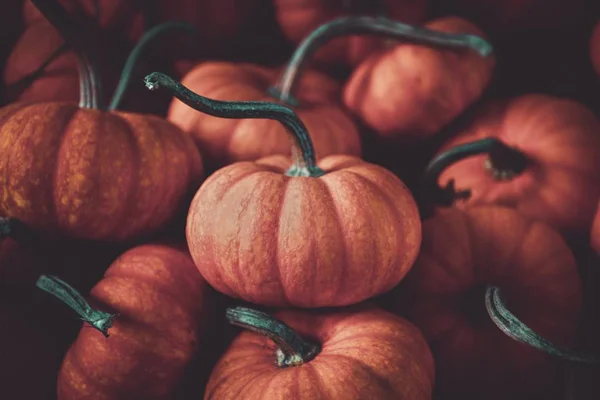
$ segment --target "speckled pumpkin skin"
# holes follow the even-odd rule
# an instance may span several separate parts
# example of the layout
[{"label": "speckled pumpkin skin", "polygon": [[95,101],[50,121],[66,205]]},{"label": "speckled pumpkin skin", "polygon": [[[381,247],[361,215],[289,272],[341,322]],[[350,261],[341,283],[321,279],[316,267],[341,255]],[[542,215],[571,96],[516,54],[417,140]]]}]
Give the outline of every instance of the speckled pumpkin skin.
[{"label": "speckled pumpkin skin", "polygon": [[382,399],[430,400],[434,378],[434,366],[431,353],[420,331],[407,321],[375,307],[362,305],[344,311],[312,312],[286,310],[275,315],[306,339],[321,343],[322,350],[314,359],[303,365],[281,369],[275,365],[275,345],[271,340],[254,332],[244,331],[235,339],[213,370],[204,396],[204,400],[262,400],[288,400],[346,399],[344,400]]},{"label": "speckled pumpkin skin", "polygon": [[[336,18],[349,15],[343,8],[342,0],[275,0],[274,2],[277,20],[285,36],[295,44],[299,43],[314,30],[324,23]],[[354,66],[369,55],[382,47],[383,40],[372,35],[356,35],[333,39],[315,53],[314,60],[320,64],[331,66]],[[383,0],[387,17],[409,24],[419,24],[424,21],[427,13],[428,0]],[[373,6],[375,2],[368,0],[354,0],[353,3],[372,3],[366,5]]]},{"label": "speckled pumpkin skin", "polygon": [[559,360],[540,351],[516,342],[500,331],[485,312],[483,291],[476,290],[490,284],[499,287],[509,309],[520,319],[534,330],[558,345],[570,348],[574,343],[582,305],[582,288],[574,256],[559,234],[546,224],[523,217],[512,209],[494,206],[482,206],[464,210],[453,208],[439,211],[437,215],[423,223],[423,241],[418,259],[410,273],[390,294],[392,308],[410,320],[422,331],[431,347],[436,363],[436,390],[449,399],[477,400],[482,399],[498,400],[515,399],[548,398],[557,388],[552,384],[561,382]]},{"label": "speckled pumpkin skin", "polygon": [[564,231],[575,232],[588,232],[600,198],[600,123],[590,110],[575,101],[543,95],[525,95],[513,99],[487,103],[458,134],[444,144],[442,151],[461,144],[493,136],[521,151],[534,162],[522,174],[509,181],[496,181],[484,167],[485,155],[469,157],[450,166],[440,176],[440,184],[444,185],[451,179],[455,179],[456,190],[471,189],[471,197],[467,200],[460,200],[455,203],[455,207],[466,208],[474,205],[495,204],[516,208],[522,214],[544,221]]},{"label": "speckled pumpkin skin", "polygon": [[[169,109],[168,119],[193,136],[206,159],[207,166],[217,168],[239,161],[252,161],[275,154],[290,155],[290,144],[287,132],[280,122],[264,119],[229,119],[219,118],[195,111],[175,98]],[[339,98],[340,86],[335,81],[316,71],[306,71],[300,79],[297,90],[294,96],[302,104],[294,109],[309,131],[318,158],[333,154],[361,155],[361,146],[358,130],[353,120],[335,101]],[[277,82],[279,71],[248,64],[238,64],[222,62],[201,63],[183,78],[182,84],[200,95],[217,100],[238,101],[256,100],[261,101],[275,101],[266,93],[270,86]]]},{"label": "speckled pumpkin skin", "polygon": [[[410,142],[424,139],[435,134],[478,99],[490,82],[495,63],[494,57],[483,58],[473,51],[463,51],[443,50],[431,47],[400,43],[396,46],[373,55],[361,63],[354,71],[346,83],[343,94],[343,103],[366,124],[383,137],[403,142]],[[467,21],[456,17],[446,17],[431,22],[425,25],[429,29],[450,33],[466,33],[484,36],[479,29]]]},{"label": "speckled pumpkin skin", "polygon": [[171,398],[174,390],[199,343],[200,326],[209,314],[206,306],[210,290],[194,266],[186,250],[155,244],[136,247],[121,255],[110,267],[103,278],[92,290],[90,295],[92,304],[103,310],[120,313],[109,332],[110,337],[106,338],[94,329],[84,327],[64,358],[57,382],[58,400],[75,400],[166,399]]},{"label": "speckled pumpkin skin", "polygon": [[79,238],[112,241],[121,241],[152,233],[166,224],[181,205],[189,190],[200,181],[203,172],[201,158],[191,139],[177,128],[158,117],[126,113],[109,113],[87,109],[80,109],[73,103],[38,103],[34,104],[12,104],[0,110],[0,215],[18,218],[32,227]]},{"label": "speckled pumpkin skin", "polygon": [[389,290],[401,280],[411,267],[417,255],[421,238],[420,220],[415,202],[406,186],[394,175],[381,167],[367,163],[356,157],[339,155],[324,158],[318,165],[327,173],[320,178],[290,177],[283,174],[290,166],[290,159],[283,156],[273,156],[254,162],[240,162],[221,169],[209,177],[196,194],[191,204],[187,220],[186,235],[191,254],[197,267],[208,282],[217,290],[230,296],[265,305],[283,307],[290,306],[311,308],[354,304]]}]

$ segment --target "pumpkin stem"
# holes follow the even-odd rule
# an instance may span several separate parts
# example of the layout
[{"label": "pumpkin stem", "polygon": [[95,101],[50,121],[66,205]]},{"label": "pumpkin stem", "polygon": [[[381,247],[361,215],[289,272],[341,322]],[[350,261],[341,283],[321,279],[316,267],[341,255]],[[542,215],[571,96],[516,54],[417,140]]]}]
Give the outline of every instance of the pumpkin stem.
[{"label": "pumpkin stem", "polygon": [[226,317],[229,323],[261,334],[271,339],[278,346],[276,363],[281,368],[297,366],[304,364],[312,360],[320,351],[320,346],[306,341],[302,338],[291,328],[281,321],[267,314],[257,310],[243,307],[236,307],[226,309]]},{"label": "pumpkin stem", "polygon": [[36,283],[37,287],[56,297],[75,311],[81,318],[85,322],[89,324],[94,328],[101,332],[105,337],[109,338],[108,329],[112,327],[113,319],[118,315],[108,313],[94,309],[90,305],[83,296],[67,283],[54,276],[41,275]]},{"label": "pumpkin stem", "polygon": [[197,32],[194,26],[186,22],[170,21],[158,25],[145,32],[133,49],[129,55],[126,61],[119,80],[118,84],[108,107],[109,112],[118,108],[123,97],[130,84],[134,69],[140,57],[146,49],[153,41],[169,31],[179,29],[190,35],[196,35]]},{"label": "pumpkin stem", "polygon": [[298,79],[308,60],[321,46],[337,37],[343,36],[365,34],[376,35],[411,42],[418,44],[445,48],[460,49],[472,49],[483,57],[491,55],[493,50],[491,44],[480,36],[469,34],[451,34],[414,26],[391,20],[384,17],[356,16],[336,18],[318,27],[303,40],[293,54],[278,84],[281,100],[285,102],[294,91]]},{"label": "pumpkin stem", "polygon": [[163,87],[178,99],[192,108],[215,117],[237,119],[241,118],[262,119],[274,119],[284,125],[289,134],[292,144],[292,153],[293,163],[291,168],[285,173],[289,176],[319,177],[325,172],[316,166],[316,158],[313,145],[306,127],[296,114],[291,108],[275,103],[259,101],[248,101],[234,102],[214,100],[198,95],[170,77],[162,73],[155,72],[145,76],[145,84],[148,89],[153,91]]},{"label": "pumpkin stem", "polygon": [[475,155],[488,153],[489,157],[486,161],[486,165],[490,164],[496,173],[504,179],[510,179],[523,172],[529,163],[526,156],[518,150],[508,146],[496,138],[485,138],[480,140],[463,144],[452,148],[433,159],[427,167],[422,179],[421,196],[423,201],[430,202],[444,206],[450,206],[458,199],[468,199],[471,194],[470,190],[455,191],[454,181],[450,180],[446,186],[442,188],[438,183],[439,177],[444,170],[451,165],[461,160]]},{"label": "pumpkin stem", "polygon": [[550,355],[555,356],[568,361],[590,364],[600,364],[600,357],[590,354],[582,353],[559,347],[532,330],[512,313],[508,310],[501,297],[499,288],[490,285],[485,292],[485,303],[488,314],[496,326],[504,333],[515,341],[531,346]]},{"label": "pumpkin stem", "polygon": [[58,0],[30,0],[33,4],[52,25],[58,30],[68,46],[76,50],[78,58],[78,67],[80,75],[80,100],[79,107],[86,108],[104,109],[102,102],[102,89],[96,60],[90,50],[94,46],[90,44],[89,34],[71,17],[66,9],[62,6]]}]

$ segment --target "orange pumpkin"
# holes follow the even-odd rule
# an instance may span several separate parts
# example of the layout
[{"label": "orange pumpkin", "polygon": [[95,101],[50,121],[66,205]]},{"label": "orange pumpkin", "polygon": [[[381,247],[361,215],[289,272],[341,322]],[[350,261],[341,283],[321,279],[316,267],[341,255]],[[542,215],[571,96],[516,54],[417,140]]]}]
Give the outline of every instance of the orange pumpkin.
[{"label": "orange pumpkin", "polygon": [[496,327],[486,312],[484,304],[485,285],[493,285],[500,289],[509,307],[520,319],[534,330],[558,345],[569,347],[574,344],[582,305],[582,289],[574,256],[559,234],[546,224],[523,217],[512,209],[494,206],[481,206],[466,210],[450,209],[441,211],[423,224],[423,243],[416,264],[406,278],[390,295],[390,307],[406,317],[422,330],[432,350],[436,364],[436,390],[445,398],[505,400],[510,399],[547,398],[558,389],[554,384],[560,381],[560,362],[540,351],[515,342]]},{"label": "orange pumpkin", "polygon": [[198,184],[203,174],[201,158],[189,136],[163,119],[153,116],[94,109],[98,102],[95,91],[97,79],[94,69],[83,60],[81,73],[83,101],[82,108],[72,103],[51,102],[45,103],[15,103],[0,109],[0,198],[0,215],[17,218],[34,228],[79,238],[112,241],[125,241],[154,232],[167,224],[182,204],[190,190]]},{"label": "orange pumpkin", "polygon": [[[469,46],[478,51],[457,51],[453,49],[444,50],[412,44],[399,44],[373,55],[364,61],[355,69],[345,85],[342,102],[367,125],[383,137],[404,142],[419,140],[432,136],[454,119],[479,98],[490,82],[495,64],[495,60],[491,53],[491,46],[478,36],[467,36],[463,39],[465,47]],[[425,27],[433,31],[454,34],[483,35],[481,31],[468,21],[455,17],[446,17],[427,23]],[[445,41],[442,35],[441,44]]]},{"label": "orange pumpkin", "polygon": [[[288,39],[297,44],[310,34],[314,30],[330,20],[350,14],[365,13],[365,9],[357,9],[357,4],[364,6],[365,1],[350,1],[350,7],[345,7],[342,0],[333,1],[327,0],[274,0],[276,18],[283,32]],[[334,39],[315,54],[315,62],[327,65],[335,65],[354,66],[370,54],[382,47],[383,42],[377,38],[361,36],[354,36],[350,37]],[[383,0],[381,6],[383,10],[367,10],[373,12],[384,12],[387,17],[395,19],[411,24],[420,23],[425,19],[427,8],[427,0]],[[371,8],[377,8],[379,1],[369,1]]]},{"label": "orange pumpkin", "polygon": [[590,40],[589,46],[590,56],[591,61],[594,69],[600,78],[600,19],[594,26]]},{"label": "orange pumpkin", "polygon": [[346,310],[313,312],[301,311],[283,311],[276,314],[277,319],[257,311],[240,307],[226,310],[230,323],[249,329],[235,338],[212,372],[205,394],[204,399],[267,399],[272,400],[297,399],[397,399],[430,400],[434,377],[434,367],[431,353],[420,332],[406,320],[369,305],[361,305]]},{"label": "orange pumpkin", "polygon": [[210,315],[208,305],[210,293],[209,288],[195,268],[187,251],[164,245],[153,244],[135,247],[121,255],[110,267],[103,278],[92,290],[90,296],[95,307],[119,314],[110,328],[110,338],[105,338],[99,331],[84,327],[64,358],[57,382],[59,400],[111,398],[167,398],[171,396],[198,346],[202,341],[202,326]]},{"label": "orange pumpkin", "polygon": [[[428,181],[437,182],[444,186],[452,182],[458,191],[468,190],[470,195],[453,203],[459,208],[482,204],[496,204],[513,207],[523,214],[546,222],[565,232],[588,232],[600,197],[600,183],[597,178],[600,167],[600,124],[591,111],[575,101],[543,95],[532,94],[510,99],[488,103],[457,134],[446,143],[438,160],[431,163]],[[488,153],[461,160],[463,151],[460,146],[469,143],[482,143],[480,153]],[[493,145],[485,145],[493,138]],[[472,154],[467,151],[464,156]]]},{"label": "orange pumpkin", "polygon": [[292,159],[280,155],[260,159],[254,162],[239,162],[220,169],[208,178],[195,195],[188,213],[186,236],[194,262],[207,281],[217,290],[230,296],[265,305],[309,307],[338,306],[356,303],[391,289],[409,270],[418,252],[420,240],[420,220],[415,202],[405,185],[391,172],[353,156],[339,155],[324,157],[317,166],[311,139],[305,126],[291,108],[268,102],[229,102],[212,100],[198,95],[161,73],[152,73],[146,77],[146,85],[151,91],[163,87],[190,106],[208,114],[225,118],[266,118],[278,120],[289,130],[292,141]]},{"label": "orange pumpkin", "polygon": [[[216,168],[238,161],[251,161],[273,154],[290,154],[289,141],[286,137],[284,128],[278,122],[266,120],[231,120],[218,118],[197,112],[175,98],[169,108],[168,119],[183,130],[190,133],[205,156],[207,165]],[[347,154],[360,156],[361,148],[358,130],[351,118],[336,102],[341,88],[335,81],[316,71],[307,71],[298,82],[298,89],[294,95],[298,102],[296,109],[300,117],[310,130],[317,154],[319,158],[332,154]],[[234,64],[226,62],[211,62],[198,65],[183,78],[182,83],[203,96],[228,101],[265,100],[274,99],[267,92],[279,74],[276,70],[249,64]]]},{"label": "orange pumpkin", "polygon": [[592,247],[600,257],[600,202],[598,208],[594,217],[592,226],[591,235],[591,241]]}]

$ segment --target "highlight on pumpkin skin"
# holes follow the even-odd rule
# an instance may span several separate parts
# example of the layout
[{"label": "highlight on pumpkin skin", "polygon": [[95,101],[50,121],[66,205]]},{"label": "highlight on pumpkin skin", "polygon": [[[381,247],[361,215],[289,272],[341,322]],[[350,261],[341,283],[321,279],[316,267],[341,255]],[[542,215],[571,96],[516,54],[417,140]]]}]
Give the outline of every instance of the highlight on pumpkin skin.
[{"label": "highlight on pumpkin skin", "polygon": [[550,355],[555,356],[568,361],[589,364],[600,365],[600,357],[592,354],[565,349],[554,344],[532,330],[515,316],[505,305],[500,295],[500,289],[490,285],[486,290],[485,297],[485,305],[489,316],[496,326],[505,334],[514,340],[533,347]]},{"label": "highlight on pumpkin skin", "polygon": [[56,297],[76,312],[81,318],[85,322],[103,334],[107,339],[109,336],[108,330],[112,327],[113,319],[119,315],[108,313],[92,308],[82,295],[67,283],[54,276],[41,275],[36,283],[36,286],[46,292]]},{"label": "highlight on pumpkin skin", "polygon": [[282,101],[286,101],[294,90],[297,80],[296,76],[300,74],[313,54],[323,45],[333,39],[342,36],[364,34],[376,35],[428,46],[456,49],[469,49],[474,51],[484,58],[493,54],[492,45],[482,37],[470,34],[450,34],[410,25],[388,19],[383,17],[352,16],[337,18],[320,26],[304,39],[294,52],[278,85],[278,89]]},{"label": "highlight on pumpkin skin", "polygon": [[197,29],[191,24],[186,22],[174,21],[170,21],[158,25],[145,32],[132,50],[127,59],[124,66],[117,86],[107,109],[111,111],[118,108],[122,99],[130,84],[132,75],[140,57],[147,48],[153,41],[169,31],[179,30],[191,36],[197,35]]},{"label": "highlight on pumpkin skin", "polygon": [[429,163],[423,176],[421,191],[421,201],[430,202],[444,206],[450,206],[458,199],[468,199],[471,194],[470,189],[456,191],[453,179],[444,187],[440,187],[438,181],[443,171],[451,165],[463,159],[476,155],[488,153],[489,157],[485,161],[484,166],[490,173],[494,179],[502,181],[512,179],[522,173],[527,167],[529,161],[523,153],[516,149],[508,146],[496,138],[485,138],[480,140],[459,145],[441,154]]},{"label": "highlight on pumpkin skin", "polygon": [[272,119],[278,121],[286,128],[292,142],[291,151],[293,162],[292,166],[285,175],[296,177],[318,177],[324,175],[324,171],[316,165],[316,158],[314,148],[307,129],[303,122],[291,108],[276,103],[261,101],[247,101],[235,102],[214,100],[198,95],[167,75],[159,72],[155,72],[146,76],[144,81],[147,88],[152,91],[162,88],[166,89],[175,97],[192,108],[215,117],[238,119],[242,118],[261,119]]},{"label": "highlight on pumpkin skin", "polygon": [[306,341],[302,338],[290,327],[281,321],[264,312],[244,307],[236,307],[226,309],[226,317],[229,323],[258,333],[268,337],[277,345],[276,360],[276,365],[281,368],[298,366],[310,361],[320,352],[320,346]]}]

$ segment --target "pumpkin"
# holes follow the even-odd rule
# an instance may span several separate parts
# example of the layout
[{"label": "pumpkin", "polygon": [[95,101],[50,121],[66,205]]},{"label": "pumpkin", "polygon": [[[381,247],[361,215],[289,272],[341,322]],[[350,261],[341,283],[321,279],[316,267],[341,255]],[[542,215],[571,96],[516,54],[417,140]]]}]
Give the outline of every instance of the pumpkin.
[{"label": "pumpkin", "polygon": [[106,338],[95,329],[82,328],[76,340],[66,354],[59,372],[57,384],[58,399],[139,398],[167,398],[172,394],[201,340],[201,324],[208,323],[210,294],[209,288],[195,268],[187,251],[176,247],[157,244],[149,244],[133,248],[124,253],[109,267],[104,277],[90,292],[90,302],[98,308],[118,313],[109,330],[110,337]]},{"label": "pumpkin", "polygon": [[[515,208],[522,214],[544,221],[564,232],[588,232],[600,197],[600,183],[597,178],[600,165],[600,124],[594,114],[584,106],[572,100],[543,95],[531,94],[488,103],[459,130],[458,134],[446,142],[438,159],[430,164],[427,181],[433,183],[438,181],[443,187],[452,182],[458,191],[468,190],[468,196],[449,200],[456,206],[462,208],[483,204],[497,204]],[[478,148],[477,154],[472,153],[473,146]]]},{"label": "pumpkin", "polygon": [[[231,120],[218,118],[197,112],[175,98],[168,111],[168,119],[183,130],[190,133],[206,158],[206,165],[216,168],[238,161],[251,161],[273,154],[290,154],[289,141],[286,137],[284,128],[278,122],[266,120]],[[312,133],[311,137],[314,142],[318,158],[331,154],[347,154],[360,156],[361,152],[360,140],[358,130],[351,118],[336,102],[340,91],[340,85],[330,78],[315,71],[307,71],[298,82],[298,89],[294,94],[299,103],[296,109],[300,117]],[[211,62],[198,65],[183,78],[182,83],[201,95],[219,100],[236,101],[259,100],[274,100],[267,91],[277,78],[277,71],[251,64],[236,64],[225,62]]]},{"label": "pumpkin", "polygon": [[[0,66],[4,66],[11,52],[23,29],[23,22],[21,18],[21,4],[15,0],[3,5],[3,11],[0,15],[0,26],[2,26],[2,39],[0,42]],[[5,103],[4,85],[3,82],[0,86],[0,106]]]},{"label": "pumpkin", "polygon": [[434,366],[430,350],[418,329],[407,321],[370,305],[361,305],[345,310],[312,312],[293,310],[278,312],[274,317],[255,310],[239,307],[226,310],[229,322],[248,329],[236,337],[213,370],[203,399],[309,399],[397,399],[430,400],[434,377]]},{"label": "pumpkin", "polygon": [[218,170],[208,178],[195,195],[188,213],[186,235],[191,254],[199,270],[211,286],[224,294],[256,303],[273,306],[321,307],[353,304],[391,289],[409,270],[418,252],[420,240],[420,220],[415,202],[406,186],[391,172],[353,156],[339,155],[324,157],[317,166],[312,142],[305,126],[291,108],[270,102],[228,102],[209,99],[196,94],[163,73],[152,73],[146,77],[146,86],[152,90],[164,88],[193,108],[211,115],[227,118],[275,118],[289,130],[292,141],[292,159],[279,155],[263,158],[253,162],[238,162]]},{"label": "pumpkin", "polygon": [[189,136],[165,120],[154,116],[95,109],[99,102],[94,94],[97,80],[94,69],[83,60],[82,65],[82,108],[72,103],[51,102],[41,103],[15,103],[0,109],[0,172],[0,215],[17,218],[34,228],[78,238],[111,241],[125,241],[152,233],[167,224],[182,204],[191,188],[198,184],[203,173],[201,158]]},{"label": "pumpkin", "polygon": [[543,398],[557,388],[552,384],[560,381],[559,371],[560,363],[544,353],[515,342],[498,329],[487,314],[484,305],[484,290],[486,285],[493,285],[501,290],[508,306],[520,320],[554,343],[567,347],[573,345],[582,306],[582,291],[576,263],[573,255],[559,233],[542,222],[529,219],[508,208],[496,206],[482,206],[463,210],[453,208],[441,211],[423,223],[423,243],[416,264],[403,282],[391,293],[387,303],[392,310],[406,317],[422,330],[432,350],[436,365],[436,389],[447,398],[476,399],[512,399]]},{"label": "pumpkin", "polygon": [[[384,138],[404,142],[412,142],[425,139],[437,133],[478,99],[491,81],[495,60],[491,52],[491,46],[480,37],[472,35],[483,35],[479,29],[468,21],[455,17],[447,17],[428,22],[425,27],[430,30],[447,34],[466,34],[463,38],[463,47],[472,47],[475,51],[458,51],[454,49],[445,50],[412,44],[399,44],[371,56],[356,67],[344,87],[343,102],[352,111],[368,126]],[[431,33],[432,40],[438,35]],[[443,36],[439,44],[444,45]]]},{"label": "pumpkin", "polygon": [[457,0],[437,1],[435,12],[440,15],[458,15],[472,21],[494,37],[501,37],[508,34],[526,34],[540,30],[554,30],[562,28],[572,28],[585,17],[585,0]]},{"label": "pumpkin", "polygon": [[595,71],[600,78],[600,19],[594,26],[590,40],[589,48],[590,54],[590,58]]},{"label": "pumpkin", "polygon": [[[294,43],[298,44],[313,31],[321,25],[333,19],[349,14],[364,13],[358,6],[364,6],[367,1],[350,1],[350,7],[345,7],[343,0],[332,1],[320,0],[274,0],[277,21],[285,36]],[[334,39],[317,52],[314,58],[317,63],[331,66],[335,65],[354,66],[373,52],[382,47],[382,41],[372,37],[357,36]],[[395,19],[411,24],[420,23],[425,19],[427,8],[427,0],[386,0],[381,2],[375,1],[368,2],[372,9],[382,6],[382,10],[368,10],[375,12],[384,12],[387,17]]]},{"label": "pumpkin", "polygon": [[592,226],[591,235],[591,241],[592,247],[600,257],[600,204],[599,202],[598,208],[594,217]]}]

